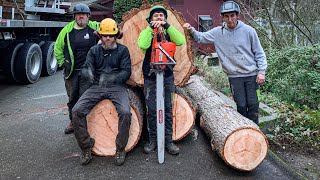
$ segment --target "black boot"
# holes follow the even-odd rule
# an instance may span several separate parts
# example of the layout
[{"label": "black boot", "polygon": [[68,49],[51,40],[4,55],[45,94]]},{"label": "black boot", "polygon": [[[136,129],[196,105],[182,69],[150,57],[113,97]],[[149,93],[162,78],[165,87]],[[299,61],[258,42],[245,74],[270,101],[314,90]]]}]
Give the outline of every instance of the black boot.
[{"label": "black boot", "polygon": [[178,148],[172,141],[171,143],[167,143],[166,146],[166,148],[169,154],[175,155],[179,154],[180,148],[179,150],[179,146]]},{"label": "black boot", "polygon": [[119,166],[123,165],[125,160],[126,153],[124,149],[122,150],[118,150],[116,151],[115,160],[115,164]]},{"label": "black boot", "polygon": [[91,139],[91,144],[89,149],[85,150],[82,151],[82,155],[80,157],[80,163],[81,165],[85,165],[89,164],[90,160],[91,162],[92,156],[92,152],[91,152],[94,145],[95,141],[93,138],[89,138]]},{"label": "black boot", "polygon": [[152,152],[154,149],[155,151],[156,146],[156,142],[152,141],[149,142],[144,145],[144,153],[148,154]]},{"label": "black boot", "polygon": [[65,128],[64,133],[66,134],[70,134],[74,132],[74,129],[73,124],[71,121],[68,126]]}]

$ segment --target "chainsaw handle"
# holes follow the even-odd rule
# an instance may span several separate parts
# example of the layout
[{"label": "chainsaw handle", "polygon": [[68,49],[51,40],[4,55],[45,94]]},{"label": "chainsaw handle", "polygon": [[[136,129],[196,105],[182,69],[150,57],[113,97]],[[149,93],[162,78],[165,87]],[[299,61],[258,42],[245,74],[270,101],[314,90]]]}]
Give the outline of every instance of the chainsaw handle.
[{"label": "chainsaw handle", "polygon": [[158,30],[158,28],[157,27],[153,29],[153,34],[157,34]]},{"label": "chainsaw handle", "polygon": [[[152,32],[153,38],[153,43],[154,45],[154,40],[156,40],[156,42],[166,42],[166,39],[163,31],[159,31],[159,28],[157,27],[153,29],[153,34]],[[158,36],[157,35],[161,36],[160,37],[160,40],[158,40]]]}]

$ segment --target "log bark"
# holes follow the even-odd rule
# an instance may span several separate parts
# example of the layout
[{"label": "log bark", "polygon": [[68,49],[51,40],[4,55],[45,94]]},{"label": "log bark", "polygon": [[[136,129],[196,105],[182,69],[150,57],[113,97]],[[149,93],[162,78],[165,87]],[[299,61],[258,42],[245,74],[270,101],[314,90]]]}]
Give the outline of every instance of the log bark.
[{"label": "log bark", "polygon": [[[149,25],[146,19],[151,9],[151,5],[147,3],[143,3],[140,9],[134,8],[122,16],[123,21],[119,25],[124,33],[123,38],[117,41],[128,47],[130,53],[132,64],[132,74],[129,81],[127,83],[134,86],[143,86],[144,81],[143,80],[142,66],[144,55],[139,47],[137,43],[140,32],[146,28]],[[197,70],[193,64],[193,58],[191,48],[191,42],[188,38],[186,44],[178,46],[174,57],[178,64],[174,66],[175,85],[180,86],[184,85],[188,81],[189,77]],[[173,26],[178,30],[184,35],[188,34],[186,33],[182,25],[186,22],[185,21],[181,13],[176,11],[171,8],[166,4],[155,3],[154,5],[162,5],[167,9],[168,13],[168,23]]]},{"label": "log bark", "polygon": [[[91,137],[95,139],[95,144],[92,150],[94,154],[101,156],[114,156],[116,151],[116,147],[115,143],[116,137],[118,133],[118,114],[115,107],[111,101],[106,99],[97,104],[90,112],[87,117],[87,121],[88,131]],[[140,137],[142,131],[143,113],[143,109],[141,98],[137,93],[130,89],[128,89],[131,104],[131,113],[132,115],[128,143],[125,149],[128,152],[137,144]]]},{"label": "log bark", "polygon": [[184,88],[192,100],[194,104],[196,104],[199,109],[201,115],[200,124],[201,128],[204,130],[211,140],[212,149],[215,150],[228,165],[236,169],[246,171],[250,171],[256,168],[263,160],[267,156],[268,141],[257,125],[250,120],[241,115],[229,105],[219,98],[217,94],[213,93],[203,79],[196,75],[193,75],[190,79],[186,86]]}]

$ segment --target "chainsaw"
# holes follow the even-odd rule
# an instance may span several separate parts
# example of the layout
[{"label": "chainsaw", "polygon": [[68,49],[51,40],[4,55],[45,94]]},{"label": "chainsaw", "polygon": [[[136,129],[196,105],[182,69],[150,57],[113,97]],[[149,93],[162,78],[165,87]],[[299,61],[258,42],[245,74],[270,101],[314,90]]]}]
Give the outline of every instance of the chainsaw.
[{"label": "chainsaw", "polygon": [[167,42],[167,41],[163,32],[158,30],[158,28],[154,28],[153,34],[152,47],[150,66],[152,67],[149,73],[156,73],[156,90],[157,112],[157,142],[158,158],[158,162],[162,164],[164,161],[165,137],[165,123],[164,94],[164,69],[168,66],[172,71],[172,66],[176,64],[176,62],[173,58],[176,50],[176,44],[171,42]]},{"label": "chainsaw", "polygon": [[[159,32],[157,27],[153,31],[152,49],[151,56],[151,60],[150,64],[151,66],[157,68],[155,69],[160,69],[164,70],[167,65],[174,65],[177,63],[176,62],[173,58],[174,55],[176,50],[176,44],[172,42],[167,42],[167,41],[163,32]],[[171,66],[167,66],[170,67],[171,69]]]}]

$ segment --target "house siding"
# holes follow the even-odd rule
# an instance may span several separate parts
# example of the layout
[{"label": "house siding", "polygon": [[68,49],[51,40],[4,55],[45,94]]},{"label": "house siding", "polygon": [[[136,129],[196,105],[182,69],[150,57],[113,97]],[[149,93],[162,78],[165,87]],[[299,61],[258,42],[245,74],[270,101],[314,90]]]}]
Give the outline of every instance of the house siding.
[{"label": "house siding", "polygon": [[[222,19],[219,12],[220,6],[223,2],[222,0],[184,0],[184,4],[182,5],[176,5],[172,4],[170,0],[166,0],[167,5],[168,4],[174,9],[182,13],[185,20],[198,30],[199,16],[202,15],[208,15],[212,18],[213,22],[213,27],[218,26],[222,24]],[[209,49],[209,52],[214,52],[214,48],[213,45],[209,45],[201,44],[194,42],[193,46],[197,47],[201,49]]]}]

